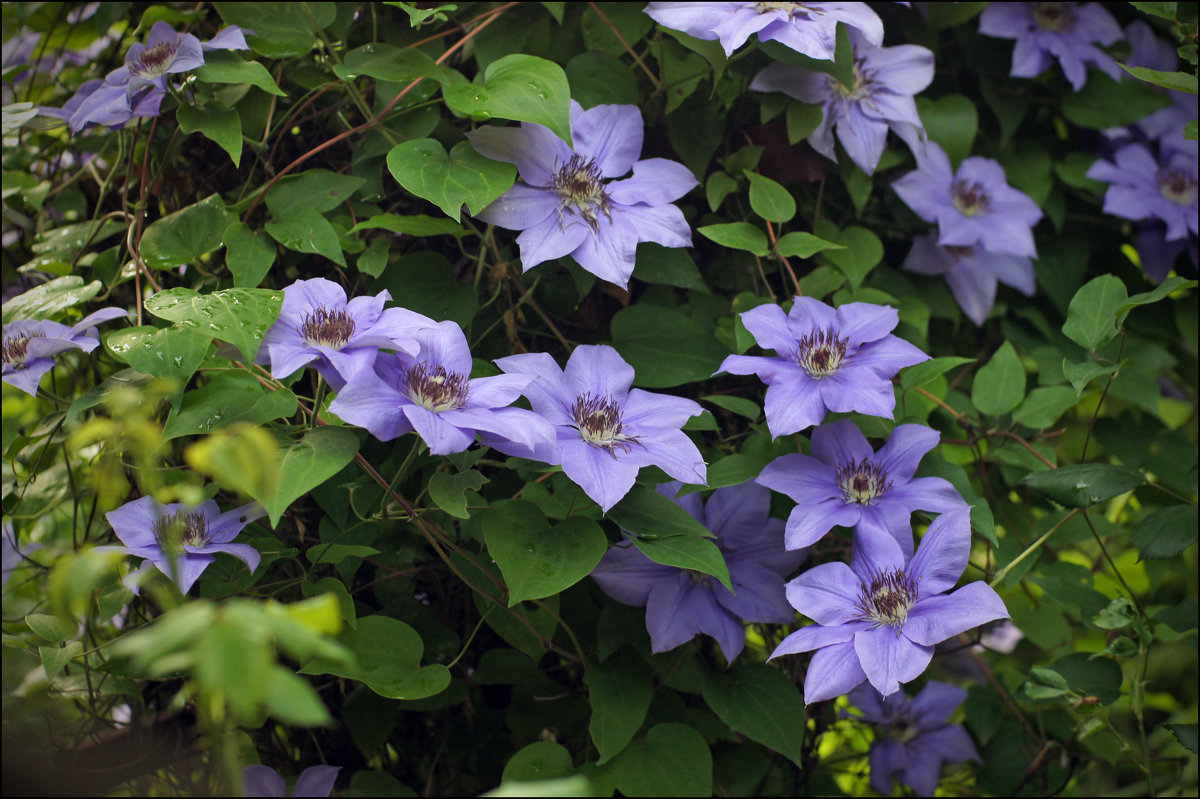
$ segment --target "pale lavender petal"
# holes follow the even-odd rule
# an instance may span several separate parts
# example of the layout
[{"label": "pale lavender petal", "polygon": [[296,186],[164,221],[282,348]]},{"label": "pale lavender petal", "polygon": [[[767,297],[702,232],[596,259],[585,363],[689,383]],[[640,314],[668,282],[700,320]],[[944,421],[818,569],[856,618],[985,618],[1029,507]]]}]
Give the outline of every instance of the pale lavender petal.
[{"label": "pale lavender petal", "polygon": [[672,204],[653,207],[639,205],[625,208],[623,214],[636,229],[639,242],[652,242],[668,248],[688,247],[692,245],[691,230],[681,210]]},{"label": "pale lavender petal", "polygon": [[762,565],[728,558],[727,562],[735,592],[731,594],[722,586],[714,586],[713,591],[718,602],[738,617],[749,622],[783,624],[794,620],[795,612],[788,602],[783,589],[783,581],[776,573]]},{"label": "pale lavender petal", "polygon": [[854,648],[862,668],[871,684],[885,697],[899,690],[900,684],[909,682],[924,672],[932,658],[934,647],[918,645],[892,626],[886,625],[882,627],[856,632],[854,640]]},{"label": "pale lavender petal", "polygon": [[403,412],[402,407],[406,400],[399,391],[380,380],[374,374],[359,374],[341,390],[328,407],[331,412],[347,422],[366,429],[380,441],[387,441],[411,431],[413,427]]},{"label": "pale lavender petal", "polygon": [[843,625],[855,620],[860,614],[854,603],[862,590],[862,580],[843,562],[830,562],[809,569],[786,584],[786,597],[793,607],[805,616],[824,626]]},{"label": "pale lavender petal", "polygon": [[428,446],[431,454],[438,455],[447,455],[464,451],[474,443],[474,431],[464,431],[454,426],[439,414],[422,406],[414,404],[408,404],[401,407],[401,411],[411,424],[417,433]]},{"label": "pale lavender petal", "polygon": [[764,349],[771,349],[784,355],[797,347],[797,338],[788,324],[788,318],[780,307],[774,304],[764,304],[741,313],[739,317],[746,328],[754,337],[758,345]]},{"label": "pale lavender petal", "polygon": [[977,268],[966,259],[958,259],[945,277],[946,281],[963,312],[978,326],[983,326],[993,306],[997,287],[997,282],[994,275]]},{"label": "pale lavender petal", "polygon": [[789,635],[777,646],[768,659],[769,660],[782,655],[801,653],[824,648],[830,646],[850,642],[858,629],[865,629],[867,625],[861,622],[859,623],[829,627],[813,624],[802,628]]},{"label": "pale lavender petal", "polygon": [[928,597],[945,592],[955,585],[965,569],[970,553],[971,534],[969,520],[969,510],[964,503],[961,509],[942,514],[931,524],[923,537],[917,552],[907,570],[908,574],[918,582],[920,597]]},{"label": "pale lavender petal", "polygon": [[861,529],[855,534],[850,569],[862,583],[867,584],[875,577],[881,574],[888,574],[904,568],[906,559],[900,544],[891,536],[869,529]]},{"label": "pale lavender petal", "polygon": [[811,449],[813,456],[826,466],[826,470],[832,477],[832,469],[854,462],[869,460],[882,461],[882,458],[874,458],[875,453],[865,437],[854,423],[846,418],[837,422],[820,426],[811,434]]},{"label": "pale lavender petal", "polygon": [[791,434],[821,423],[825,415],[826,407],[819,381],[815,381],[805,375],[801,380],[776,380],[769,385],[765,398],[764,407],[769,429],[773,437]]},{"label": "pale lavender petal", "polygon": [[613,182],[607,185],[608,194],[614,202],[627,205],[638,203],[655,206],[673,202],[698,185],[698,181],[687,167],[677,162],[660,158],[653,158],[638,161],[632,165],[634,175],[627,179]]},{"label": "pale lavender petal", "polygon": [[243,795],[249,797],[287,797],[286,783],[275,770],[263,765],[251,765],[244,768],[242,777],[243,785]]},{"label": "pale lavender petal", "polygon": [[879,450],[875,459],[887,472],[891,478],[901,477],[907,481],[915,472],[923,456],[936,447],[940,439],[940,433],[932,428],[917,424],[904,424],[896,427],[885,444]]},{"label": "pale lavender petal", "polygon": [[1003,602],[994,590],[981,581],[966,585],[949,595],[941,595],[920,599],[910,611],[902,633],[920,645],[932,646],[988,622],[1010,617]]},{"label": "pale lavender petal", "polygon": [[830,465],[810,456],[799,454],[790,454],[778,457],[765,466],[755,481],[759,484],[786,495],[801,506],[810,506],[832,499],[842,499]]},{"label": "pale lavender petal", "polygon": [[865,680],[867,676],[861,664],[853,643],[836,644],[822,648],[812,656],[805,678],[804,697],[806,705],[840,696],[846,693]]},{"label": "pale lavender petal", "polygon": [[960,687],[932,680],[912,700],[910,710],[917,719],[919,728],[923,731],[931,731],[938,726],[947,723],[955,711],[967,698],[967,692]]},{"label": "pale lavender petal", "polygon": [[187,553],[211,555],[222,552],[233,556],[244,562],[251,574],[257,569],[261,559],[260,553],[253,547],[247,544],[229,543],[222,544],[212,544],[202,547],[186,546]]},{"label": "pale lavender petal", "polygon": [[635,375],[633,367],[628,364],[614,348],[606,345],[581,345],[575,349],[568,361],[563,373],[568,384],[575,395],[591,394],[595,396],[620,396],[628,392]]},{"label": "pale lavender petal", "polygon": [[860,506],[844,502],[840,498],[825,500],[815,505],[798,505],[791,512],[787,521],[785,536],[786,549],[795,550],[813,545],[835,526],[852,527],[859,523],[861,514]]},{"label": "pale lavender petal", "polygon": [[629,492],[635,482],[639,466],[586,443],[580,438],[574,441],[564,441],[560,436],[559,449],[563,472],[606,512]]},{"label": "pale lavender petal", "polygon": [[178,576],[172,575],[170,566],[166,559],[153,561],[155,567],[170,579],[177,580],[177,585],[181,594],[186,595],[195,582],[207,567],[215,560],[212,555],[198,554],[187,554],[177,559]]},{"label": "pale lavender petal", "polygon": [[164,506],[149,496],[143,496],[106,513],[105,517],[122,543],[130,547],[157,547],[157,541],[153,532],[154,525],[162,518],[180,507],[177,502]]},{"label": "pale lavender petal", "polygon": [[[572,101],[571,116],[571,130],[576,152],[583,156],[593,158],[605,178],[620,177],[628,173],[641,153],[644,127],[640,110],[634,105],[599,105],[584,111],[578,104]],[[677,165],[686,172],[686,167]]]},{"label": "pale lavender petal", "polygon": [[245,33],[253,35],[254,31],[243,29],[236,25],[230,25],[217,32],[210,40],[201,43],[203,50],[245,50],[249,48],[245,40]]},{"label": "pale lavender petal", "polygon": [[[623,409],[623,418],[627,426],[674,428],[679,428],[691,418],[702,413],[703,409],[696,401],[685,398],[649,392],[639,389],[631,389],[625,401]],[[619,363],[613,362],[612,367],[622,372],[622,366],[630,368],[622,358]],[[623,389],[617,388],[609,388],[607,393],[618,393]],[[576,385],[588,385],[586,381]],[[623,385],[619,381],[616,386]]]},{"label": "pale lavender petal", "polygon": [[307,768],[301,773],[296,782],[291,793],[292,797],[329,797],[341,767],[319,765]]},{"label": "pale lavender petal", "polygon": [[[877,373],[871,366],[876,361],[859,358],[845,364],[835,373],[815,382],[820,394],[821,401],[828,410],[840,413],[855,412],[891,419],[895,405],[895,393],[889,379]],[[888,347],[894,336],[872,345],[874,347]]]},{"label": "pale lavender petal", "polygon": [[647,432],[641,436],[641,446],[634,446],[629,454],[620,457],[638,466],[649,465],[656,465],[673,478],[689,484],[705,484],[707,480],[706,465],[697,447],[686,434],[679,430],[661,430]]},{"label": "pale lavender petal", "polygon": [[569,253],[584,269],[600,278],[625,288],[634,269],[636,248],[639,240],[639,234],[636,224],[636,215],[622,207],[613,207],[611,221],[604,215],[597,217],[597,229],[593,231],[582,222],[575,223],[586,231],[578,246]]},{"label": "pale lavender petal", "polygon": [[617,601],[633,606],[645,606],[652,587],[660,580],[670,578],[677,573],[677,569],[653,562],[632,544],[628,542],[624,545],[616,545],[608,550],[594,569],[591,575],[604,592]]},{"label": "pale lavender petal", "polygon": [[483,221],[509,230],[525,230],[547,220],[551,216],[557,214],[563,203],[554,190],[517,183],[475,216]]},{"label": "pale lavender petal", "polygon": [[585,222],[571,217],[552,214],[540,222],[524,230],[517,238],[522,266],[524,271],[546,261],[560,258],[576,251],[591,234],[591,229]]},{"label": "pale lavender petal", "polygon": [[550,187],[557,169],[569,161],[572,152],[565,142],[543,125],[523,122],[519,127],[502,128],[494,125],[483,126],[465,134],[473,147],[479,154],[491,159],[515,164],[521,177],[528,185],[536,187]]}]

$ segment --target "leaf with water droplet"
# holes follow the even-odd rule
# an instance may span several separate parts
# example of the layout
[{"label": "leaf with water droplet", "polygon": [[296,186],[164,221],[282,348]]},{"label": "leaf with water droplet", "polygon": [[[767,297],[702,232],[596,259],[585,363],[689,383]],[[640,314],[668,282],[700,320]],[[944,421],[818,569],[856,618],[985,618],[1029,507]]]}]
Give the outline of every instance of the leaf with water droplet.
[{"label": "leaf with water droplet", "polygon": [[203,255],[223,245],[223,232],[229,225],[232,218],[219,195],[214,194],[203,200],[186,207],[152,223],[145,229],[140,244],[139,251],[145,264],[151,269],[168,269],[195,262]]},{"label": "leaf with water droplet", "polygon": [[514,501],[490,510],[482,517],[484,535],[488,550],[499,566],[509,590],[509,607],[528,599],[538,599],[559,593],[590,574],[607,549],[607,539],[597,522],[581,517],[570,517],[551,528],[541,510],[530,502]]},{"label": "leaf with water droplet", "polygon": [[182,436],[208,432],[228,427],[237,422],[259,424],[279,418],[289,417],[295,413],[298,400],[290,390],[283,388],[272,391],[266,389],[248,372],[234,371],[219,373],[203,387],[184,393],[179,409],[170,412],[164,426],[164,435],[167,440]]},{"label": "leaf with water droplet", "polygon": [[433,203],[456,221],[461,220],[461,207],[466,204],[471,213],[477,213],[510,188],[515,181],[516,169],[512,164],[491,160],[479,154],[466,142],[457,143],[448,155],[440,143],[432,139],[418,139],[404,142],[391,149],[387,157],[388,169],[399,184],[412,193]]},{"label": "leaf with water droplet", "polygon": [[1141,472],[1127,467],[1101,463],[1090,463],[1069,466],[1028,474],[1018,482],[1033,488],[1062,506],[1081,508],[1101,502],[1132,490],[1143,484],[1145,479]]},{"label": "leaf with water droplet", "polygon": [[158,328],[151,326],[139,326],[111,332],[104,337],[104,345],[117,358],[144,374],[176,380],[180,389],[185,386],[208,352],[210,337],[187,327],[177,325],[166,328]]},{"label": "leaf with water droplet", "polygon": [[205,336],[225,340],[239,349],[245,362],[252,362],[267,330],[277,317],[282,303],[283,293],[275,290],[234,288],[203,294],[188,288],[176,288],[156,294],[145,301],[145,308],[156,316],[187,327],[200,328],[204,324]]},{"label": "leaf with water droplet", "polygon": [[7,324],[20,319],[49,319],[58,317],[66,309],[87,301],[99,293],[104,286],[98,280],[85,285],[83,278],[76,275],[67,275],[37,286],[3,303],[2,315],[3,323]]},{"label": "leaf with water droplet", "polygon": [[498,118],[543,124],[570,145],[572,141],[569,122],[570,106],[570,88],[566,74],[560,66],[548,60],[525,54],[511,54],[494,61],[486,68],[482,87],[466,83],[444,88],[443,93],[446,104],[454,111],[477,118]]}]

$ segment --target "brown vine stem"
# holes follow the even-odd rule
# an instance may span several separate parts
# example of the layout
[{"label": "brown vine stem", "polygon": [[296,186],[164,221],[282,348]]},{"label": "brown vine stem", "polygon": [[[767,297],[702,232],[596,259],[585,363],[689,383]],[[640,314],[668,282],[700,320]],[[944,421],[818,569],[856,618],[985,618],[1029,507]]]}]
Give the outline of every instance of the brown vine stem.
[{"label": "brown vine stem", "polygon": [[641,69],[643,70],[657,90],[661,90],[663,87],[662,81],[651,71],[630,45],[619,31],[601,10],[595,2],[588,2],[589,6],[609,28],[620,43],[632,57]]},{"label": "brown vine stem", "polygon": [[1057,465],[1045,457],[1035,449],[1033,448],[1031,444],[1018,434],[1006,431],[999,431],[993,430],[986,434],[1010,439],[1019,443],[1038,459],[1052,469],[1056,469]]},{"label": "brown vine stem", "polygon": [[[381,112],[365,122],[339,134],[301,155],[273,176],[256,196],[241,220],[246,223],[267,192],[285,175],[315,155],[355,134],[368,130],[381,122],[398,102],[422,81],[425,77],[418,77],[396,95]],[[480,25],[469,32],[438,58],[435,63],[442,64],[461,48],[472,38],[483,30],[504,11],[517,5],[517,2],[510,2],[493,10],[492,16],[482,21]]]},{"label": "brown vine stem", "polygon": [[[791,279],[795,289],[795,297],[803,296],[797,277],[787,257],[776,252],[776,255],[783,264],[787,271]],[[770,239],[772,250],[775,250],[777,243],[777,238],[773,226],[769,220],[765,220],[768,234]]]},{"label": "brown vine stem", "polygon": [[[969,655],[983,671],[989,682],[998,693],[1009,709],[1016,717],[1030,738],[1039,742],[1043,739],[1036,732],[1020,709],[1013,701],[1002,683],[998,680],[985,660],[972,648],[968,648],[965,650]],[[958,639],[967,640],[964,634],[959,634]]]},{"label": "brown vine stem", "polygon": [[958,421],[962,419],[964,415],[957,411],[940,398],[921,387],[917,386],[912,389],[925,397],[933,401],[943,409],[949,413]]}]

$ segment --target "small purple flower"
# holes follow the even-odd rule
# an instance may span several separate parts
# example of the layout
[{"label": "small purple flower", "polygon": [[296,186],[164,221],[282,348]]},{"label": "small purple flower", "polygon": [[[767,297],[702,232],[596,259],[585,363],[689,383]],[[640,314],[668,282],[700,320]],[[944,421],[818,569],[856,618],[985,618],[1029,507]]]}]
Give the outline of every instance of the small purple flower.
[{"label": "small purple flower", "polygon": [[2,560],[0,571],[2,571],[2,585],[6,586],[13,572],[20,567],[32,552],[42,548],[43,544],[31,543],[22,549],[19,544],[11,519],[5,519],[0,530],[0,553]]},{"label": "small purple flower", "polygon": [[41,377],[53,367],[56,355],[74,348],[90,354],[99,344],[99,335],[96,325],[105,321],[128,316],[128,312],[122,309],[106,308],[92,313],[71,327],[49,320],[19,320],[3,326],[2,337],[2,380],[31,395],[36,395]]},{"label": "small purple flower", "polygon": [[1050,68],[1052,56],[1060,62],[1064,73],[1076,92],[1085,86],[1087,64],[1092,64],[1115,80],[1121,80],[1124,73],[1114,60],[1095,45],[1109,45],[1123,38],[1123,32],[1111,14],[1098,3],[1050,2],[1005,2],[990,4],[981,14],[979,32],[988,36],[1015,40],[1010,76],[1032,78]]},{"label": "small purple flower", "polygon": [[650,2],[644,11],[664,27],[682,31],[696,38],[704,40],[719,40],[728,57],[752,35],[757,32],[760,41],[776,41],[804,55],[817,60],[834,60],[836,48],[836,25],[840,22],[860,32],[868,42],[877,46],[882,44],[884,34],[882,20],[863,2]]},{"label": "small purple flower", "polygon": [[938,785],[942,764],[980,760],[972,740],[961,725],[946,722],[967,697],[965,689],[931,680],[912,700],[902,690],[883,698],[872,686],[862,684],[849,693],[849,701],[862,712],[862,719],[875,725],[876,735],[869,752],[871,786],[885,796],[891,795],[893,780],[909,786],[917,796],[933,796]]},{"label": "small purple flower", "polygon": [[374,296],[357,297],[348,301],[344,289],[338,284],[323,278],[296,281],[283,289],[284,297],[279,316],[263,338],[261,350],[269,356],[272,376],[282,378],[311,363],[334,390],[339,391],[353,375],[361,371],[370,371],[380,348],[417,353],[416,330],[436,325],[432,319],[403,308],[382,308],[392,298],[386,290]]},{"label": "small purple flower", "polygon": [[[544,262],[570,255],[588,272],[625,288],[633,271],[637,243],[654,242],[666,247],[691,247],[691,231],[681,211],[671,203],[698,185],[695,178],[683,164],[660,158],[637,160],[642,150],[643,128],[641,112],[633,105],[602,105],[586,110],[571,100],[570,125],[575,151],[541,124],[523,123],[518,127],[485,126],[467,134],[473,148],[486,157],[515,164],[522,180],[477,215],[483,222],[523,232],[516,238],[524,271]],[[627,174],[632,167],[633,176],[623,180],[609,180]]]},{"label": "small purple flower", "polygon": [[164,92],[148,92],[138,97],[136,103],[131,106],[127,91],[122,87],[109,85],[99,78],[83,83],[73,96],[60,108],[41,106],[38,110],[40,116],[58,118],[67,122],[72,132],[78,132],[91,123],[119,129],[132,118],[158,116]]},{"label": "small purple flower", "polygon": [[821,423],[826,412],[858,412],[891,419],[896,401],[890,380],[901,368],[928,360],[929,356],[908,342],[890,334],[899,321],[896,309],[867,303],[850,303],[835,309],[813,298],[797,297],[789,314],[785,315],[778,305],[762,305],[741,314],[741,321],[763,349],[775,349],[775,357],[729,355],[717,370],[734,374],[756,374],[768,387],[765,400],[766,419],[772,436],[788,435]]},{"label": "small purple flower", "polygon": [[807,140],[821,154],[836,162],[834,131],[849,157],[867,174],[872,174],[884,152],[889,127],[916,153],[923,152],[925,133],[913,96],[928,87],[934,76],[934,58],[931,50],[915,45],[903,45],[885,48],[870,44],[861,33],[852,29],[849,34],[854,54],[853,87],[847,87],[832,76],[781,63],[774,63],[758,75],[750,85],[751,90],[782,92],[804,103],[823,105],[823,121]]},{"label": "small purple flower", "polygon": [[[165,92],[168,88],[166,76],[192,70],[204,65],[203,49],[198,38],[188,33],[179,34],[166,21],[158,21],[151,29],[145,44],[135,42],[126,53],[125,64],[112,72],[106,78],[106,83],[115,86],[125,86],[131,95],[145,88],[153,87]],[[243,39],[241,43],[241,49],[247,48]]]},{"label": "small purple flower", "polygon": [[781,455],[765,467],[755,482],[791,497],[797,504],[787,520],[786,543],[789,550],[810,546],[836,526],[890,534],[907,557],[913,553],[911,514],[915,509],[943,513],[963,507],[966,503],[948,481],[935,477],[913,478],[922,457],[939,443],[939,432],[919,424],[898,425],[885,445],[876,453],[853,422],[844,420],[816,428],[811,435],[812,456],[797,454]]},{"label": "small purple flower", "polygon": [[967,565],[971,542],[967,508],[940,515],[929,527],[915,555],[908,562],[893,537],[865,531],[856,535],[852,563],[829,562],[807,570],[787,584],[788,600],[799,612],[817,622],[788,635],[770,657],[815,650],[805,678],[805,702],[809,704],[842,695],[866,680],[887,697],[924,672],[931,660],[936,644],[987,622],[1009,617],[1001,598],[983,581],[971,583],[949,594],[943,593],[954,586]]},{"label": "small purple flower", "polygon": [[1165,154],[1165,163],[1160,166],[1147,148],[1139,144],[1130,144],[1117,151],[1114,163],[1101,160],[1094,163],[1087,172],[1087,177],[1111,183],[1105,195],[1104,212],[1129,219],[1159,219],[1167,225],[1166,242],[1187,238],[1189,231],[1194,235],[1198,232],[1197,211],[1197,161],[1194,141],[1192,152],[1172,151]]},{"label": "small purple flower", "polygon": [[107,513],[106,517],[123,546],[96,547],[97,550],[117,551],[146,559],[140,569],[124,578],[128,588],[138,594],[138,577],[152,566],[176,582],[182,594],[186,594],[219,552],[227,553],[243,561],[252,573],[261,560],[258,551],[249,545],[231,543],[247,524],[267,513],[261,506],[251,503],[223,513],[214,500],[207,500],[194,508],[178,503],[161,504],[148,495]]},{"label": "small purple flower", "polygon": [[329,797],[341,767],[322,765],[308,767],[300,774],[290,794],[283,778],[273,769],[264,765],[253,765],[244,767],[243,776],[243,795],[247,797]]},{"label": "small purple flower", "polygon": [[980,245],[989,252],[1037,258],[1032,229],[1042,217],[1042,212],[1030,197],[1008,185],[1004,169],[996,160],[980,157],[969,157],[963,160],[956,174],[952,169],[949,159],[939,145],[929,141],[923,154],[917,157],[918,169],[895,181],[891,186],[906,204],[924,221],[937,223],[939,228],[938,244],[962,247]]},{"label": "small purple flower", "polygon": [[611,347],[603,345],[581,345],[574,350],[563,370],[548,353],[528,353],[509,356],[494,361],[503,371],[533,377],[524,391],[535,411],[557,428],[557,450],[542,447],[525,456],[551,464],[561,464],[565,474],[606,512],[631,489],[641,466],[657,465],[673,478],[689,484],[706,484],[706,464],[694,443],[680,429],[687,419],[703,411],[696,401],[631,388],[635,370]]},{"label": "small purple flower", "polygon": [[1141,264],[1146,275],[1157,282],[1161,282],[1168,276],[1181,254],[1186,250],[1190,256],[1192,272],[1195,273],[1200,262],[1200,252],[1198,252],[1198,239],[1196,235],[1190,235],[1183,239],[1166,241],[1166,225],[1158,219],[1135,224],[1136,246]]},{"label": "small purple flower", "polygon": [[940,246],[932,232],[914,239],[913,246],[901,267],[907,270],[925,275],[942,275],[965,314],[978,326],[983,326],[994,303],[998,280],[1031,297],[1035,289],[1035,276],[1032,259],[1022,256],[989,252],[978,246]]},{"label": "small purple flower", "polygon": [[633,545],[621,544],[609,549],[591,575],[608,595],[625,604],[647,608],[646,621],[654,652],[666,652],[692,639],[697,634],[707,634],[717,641],[729,663],[741,653],[745,642],[745,622],[781,624],[791,622],[795,615],[785,596],[784,579],[802,563],[808,551],[788,552],[783,547],[783,521],[769,517],[770,492],[749,482],[715,490],[705,505],[695,493],[677,499],[675,495],[683,484],[674,482],[658,485],[655,490],[677,503],[714,534],[725,559],[736,593],[732,593],[710,575],[655,563]]},{"label": "small purple flower", "polygon": [[442,321],[412,333],[421,353],[415,357],[406,352],[380,355],[373,370],[365,370],[352,377],[331,404],[329,410],[348,422],[366,428],[378,439],[386,441],[415,430],[435,456],[466,451],[479,431],[484,444],[511,455],[555,447],[555,431],[543,417],[522,408],[506,407],[515,401],[532,378],[522,375],[502,375],[471,379],[472,359],[464,333],[454,321]]}]

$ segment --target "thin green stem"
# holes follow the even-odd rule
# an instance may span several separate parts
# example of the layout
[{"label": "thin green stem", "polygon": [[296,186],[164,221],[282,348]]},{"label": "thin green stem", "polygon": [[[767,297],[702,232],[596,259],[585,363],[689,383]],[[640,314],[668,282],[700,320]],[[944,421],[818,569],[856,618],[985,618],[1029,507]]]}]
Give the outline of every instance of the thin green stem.
[{"label": "thin green stem", "polygon": [[997,572],[989,583],[989,587],[995,587],[1006,577],[1009,572],[1037,550],[1048,540],[1050,536],[1064,525],[1072,518],[1080,513],[1082,509],[1073,510],[1035,541],[1012,561]]}]

